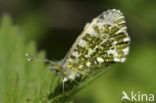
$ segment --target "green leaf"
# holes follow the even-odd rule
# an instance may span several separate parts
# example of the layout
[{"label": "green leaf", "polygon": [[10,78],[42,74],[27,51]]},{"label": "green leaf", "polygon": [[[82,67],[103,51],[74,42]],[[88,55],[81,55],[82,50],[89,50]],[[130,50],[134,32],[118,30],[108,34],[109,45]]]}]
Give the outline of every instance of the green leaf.
[{"label": "green leaf", "polygon": [[53,76],[46,65],[42,62],[39,63],[35,62],[28,62],[26,56],[25,58],[25,53],[29,53],[34,54],[42,58],[43,58],[45,54],[44,52],[36,53],[36,47],[34,42],[31,42],[27,44],[24,41],[23,34],[19,29],[19,27],[13,25],[12,22],[11,18],[7,15],[6,15],[2,17],[0,27],[0,83],[0,102],[3,103],[23,103],[32,98],[34,98],[38,96],[40,92],[40,91],[45,85],[46,84],[48,85],[50,81]]}]

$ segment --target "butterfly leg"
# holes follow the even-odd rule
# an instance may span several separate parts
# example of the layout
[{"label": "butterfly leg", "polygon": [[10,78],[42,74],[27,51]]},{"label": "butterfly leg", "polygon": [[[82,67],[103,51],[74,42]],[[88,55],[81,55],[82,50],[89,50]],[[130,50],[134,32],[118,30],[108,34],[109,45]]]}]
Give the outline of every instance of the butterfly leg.
[{"label": "butterfly leg", "polygon": [[69,78],[65,77],[62,82],[63,92],[64,94],[64,88],[65,86],[64,85],[67,80],[68,82],[68,79]]}]

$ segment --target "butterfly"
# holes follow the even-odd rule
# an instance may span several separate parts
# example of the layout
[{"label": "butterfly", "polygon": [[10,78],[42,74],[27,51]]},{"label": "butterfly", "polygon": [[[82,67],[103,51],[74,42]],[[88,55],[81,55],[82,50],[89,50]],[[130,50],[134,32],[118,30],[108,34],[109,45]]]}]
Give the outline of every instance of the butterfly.
[{"label": "butterfly", "polygon": [[69,80],[75,80],[76,78],[89,73],[94,70],[100,67],[104,67],[116,62],[125,62],[126,58],[127,54],[128,56],[129,50],[130,38],[127,32],[127,28],[125,24],[126,23],[125,18],[123,14],[120,10],[112,9],[113,10],[108,10],[104,12],[95,18],[89,23],[87,23],[82,32],[77,38],[75,42],[70,49],[67,54],[62,60],[55,62],[50,61],[52,62],[51,63],[50,69],[53,71],[64,75],[64,78],[62,82],[64,89],[64,83]]}]

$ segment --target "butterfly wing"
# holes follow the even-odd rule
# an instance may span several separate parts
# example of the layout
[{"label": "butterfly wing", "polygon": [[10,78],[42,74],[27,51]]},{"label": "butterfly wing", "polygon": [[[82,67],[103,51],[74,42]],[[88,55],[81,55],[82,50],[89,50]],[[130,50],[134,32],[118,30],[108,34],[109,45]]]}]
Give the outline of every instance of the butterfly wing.
[{"label": "butterfly wing", "polygon": [[68,69],[70,69],[78,71],[83,71],[81,72],[88,70],[93,69],[97,67],[107,66],[108,65],[115,62],[124,62],[126,59],[126,55],[128,54],[129,50],[130,37],[129,37],[127,32],[127,28],[125,24],[126,23],[125,20],[124,15],[118,10],[112,9],[114,10],[108,10],[92,20],[92,22],[86,25],[83,31],[76,40],[75,42],[69,51],[65,58],[65,64]]}]

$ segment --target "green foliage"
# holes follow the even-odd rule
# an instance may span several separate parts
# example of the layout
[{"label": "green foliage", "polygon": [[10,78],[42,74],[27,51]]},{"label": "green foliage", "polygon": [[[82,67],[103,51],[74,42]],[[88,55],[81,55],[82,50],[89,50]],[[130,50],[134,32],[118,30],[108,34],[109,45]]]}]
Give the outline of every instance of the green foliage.
[{"label": "green foliage", "polygon": [[88,76],[83,76],[79,78],[78,78],[74,81],[69,81],[65,83],[65,92],[63,92],[62,83],[63,77],[62,75],[56,76],[54,77],[53,73],[48,69],[47,65],[45,65],[42,61],[41,63],[37,62],[28,62],[26,57],[25,56],[26,53],[30,53],[40,57],[44,58],[44,52],[36,53],[36,47],[34,42],[26,43],[24,41],[23,34],[19,29],[17,26],[13,26],[11,19],[6,14],[2,19],[1,23],[0,32],[0,62],[0,79],[1,83],[0,88],[0,102],[9,103],[63,103],[68,102],[70,101],[72,96],[102,75],[107,71],[110,69],[106,69],[102,68],[97,70],[98,71],[93,72]]},{"label": "green foliage", "polygon": [[43,62],[39,63],[35,62],[31,63],[26,60],[25,53],[31,53],[41,57],[44,57],[44,52],[39,52],[41,53],[36,54],[36,50],[35,43],[33,42],[28,43],[30,44],[25,44],[24,41],[23,35],[22,33],[17,26],[13,26],[12,23],[11,18],[10,20],[9,16],[6,15],[2,17],[0,28],[0,77],[0,102],[3,103],[23,103],[30,99],[37,97],[40,93],[41,88],[43,88],[46,84],[48,85],[53,75],[52,74],[48,69]]}]

